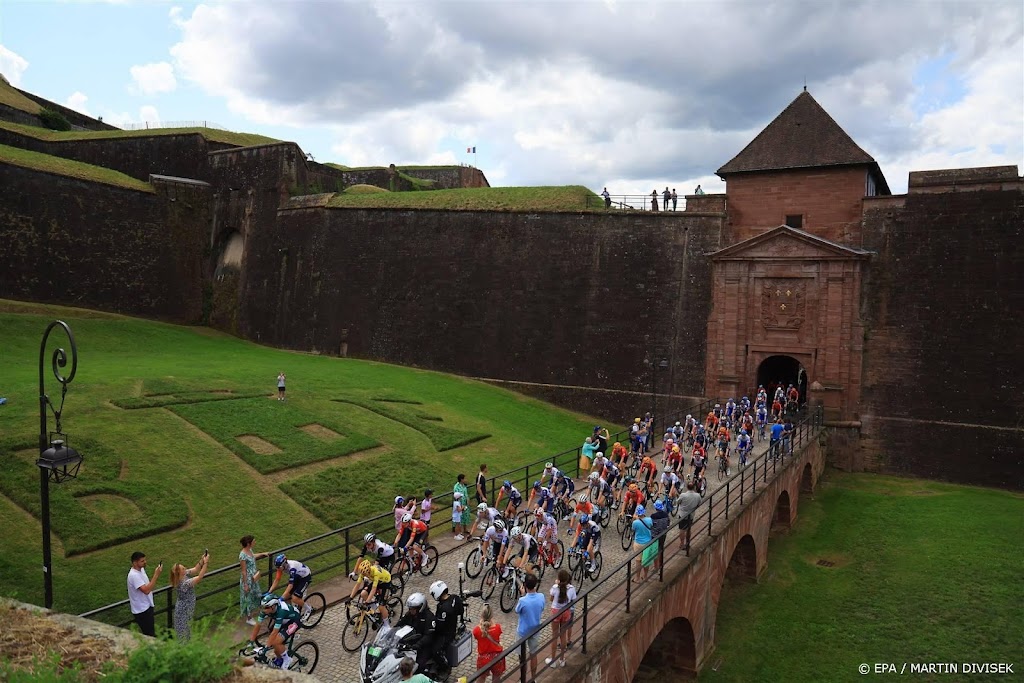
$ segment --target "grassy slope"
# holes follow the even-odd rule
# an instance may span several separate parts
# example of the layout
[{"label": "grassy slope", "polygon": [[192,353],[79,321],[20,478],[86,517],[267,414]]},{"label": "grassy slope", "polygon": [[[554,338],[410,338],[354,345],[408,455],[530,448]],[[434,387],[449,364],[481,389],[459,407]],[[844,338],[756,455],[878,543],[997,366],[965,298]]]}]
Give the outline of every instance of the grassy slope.
[{"label": "grassy slope", "polygon": [[[60,530],[76,520],[54,518],[54,582],[57,609],[78,611],[123,598],[129,553],[142,548],[155,561],[191,561],[208,546],[217,567],[236,561],[240,535],[254,533],[258,550],[269,550],[328,530],[323,522],[282,492],[278,484],[294,480],[284,473],[263,477],[231,452],[166,408],[120,410],[108,401],[138,395],[144,387],[153,392],[202,388],[262,393],[272,408],[276,374],[283,369],[288,375],[289,410],[309,413],[308,421],[342,425],[385,445],[349,462],[350,455],[322,465],[340,469],[350,494],[330,508],[332,519],[353,521],[387,509],[395,493],[420,495],[424,486],[448,491],[458,470],[470,474],[485,460],[495,474],[576,444],[589,430],[590,420],[490,386],[447,375],[369,362],[304,355],[257,346],[204,328],[187,328],[86,311],[0,301],[0,346],[4,370],[0,394],[9,400],[0,410],[0,451],[10,467],[32,469],[30,445],[38,438],[38,357],[41,334],[56,314],[71,323],[79,349],[78,373],[68,392],[63,421],[73,444],[89,445],[79,481],[51,489],[51,499],[70,498],[75,486],[91,486],[111,459],[121,459],[120,486],[151,491],[154,486],[186,505],[190,520],[184,528],[66,558]],[[3,551],[0,555],[0,593],[41,602],[39,521],[5,496],[0,496],[0,518],[5,520]],[[368,400],[387,395],[423,402],[409,413],[439,416],[453,429],[491,434],[489,438],[439,454],[425,433],[355,405],[330,399],[347,396]],[[14,481],[25,481],[22,499],[38,498],[37,478],[19,471]],[[92,502],[98,514],[116,515],[125,505],[102,497]],[[47,391],[58,393],[47,359]],[[49,348],[66,341],[54,331]],[[10,458],[11,443],[20,443],[18,456]]]},{"label": "grassy slope", "polygon": [[7,105],[15,109],[26,112],[30,114],[38,114],[42,108],[39,104],[23,95],[17,90],[2,79],[0,79],[0,103]]},{"label": "grassy slope", "polygon": [[150,193],[154,192],[151,185],[117,171],[72,160],[25,150],[0,144],[0,162],[88,181],[97,182]]},{"label": "grassy slope", "polygon": [[64,131],[56,131],[13,123],[0,121],[0,127],[9,130],[42,140],[51,141],[105,139],[132,137],[162,136],[194,133],[198,133],[210,141],[226,143],[241,146],[254,146],[282,142],[279,140],[258,134],[233,132],[201,127],[183,128],[164,128],[144,130]]},{"label": "grassy slope", "polygon": [[[813,498],[801,499],[798,519],[791,534],[772,539],[766,573],[758,585],[728,585],[722,593],[713,661],[723,660],[717,673],[706,668],[700,679],[706,681],[852,681],[865,678],[856,671],[863,662],[1021,662],[1021,635],[1024,631],[1024,564],[1019,553],[1024,532],[1024,495],[917,480],[830,472]],[[834,568],[816,567],[817,559],[840,560]],[[967,676],[947,676],[942,679],[973,680]]]},{"label": "grassy slope", "polygon": [[[507,187],[437,190],[429,192],[412,192],[381,194],[335,194],[328,206],[350,208],[411,208],[449,210],[539,211],[574,211],[586,208],[586,196],[597,197],[590,190],[581,186],[566,186],[562,187]],[[598,204],[592,200],[591,206],[596,209]]]}]

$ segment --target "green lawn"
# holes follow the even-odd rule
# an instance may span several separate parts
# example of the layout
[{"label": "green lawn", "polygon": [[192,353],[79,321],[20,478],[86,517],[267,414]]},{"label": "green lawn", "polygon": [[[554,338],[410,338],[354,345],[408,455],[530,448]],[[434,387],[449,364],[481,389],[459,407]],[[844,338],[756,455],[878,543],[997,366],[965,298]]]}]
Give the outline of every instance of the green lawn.
[{"label": "green lawn", "polygon": [[336,194],[329,202],[330,207],[357,208],[410,208],[444,210],[534,211],[579,211],[587,208],[587,197],[590,197],[590,209],[604,211],[603,204],[592,191],[582,186],[557,186],[553,187],[503,187],[436,190],[428,192],[409,192],[358,194]]},{"label": "green lawn", "polygon": [[[0,555],[0,594],[38,603],[42,600],[38,470],[34,467],[38,437],[38,357],[41,337],[49,321],[58,316],[71,324],[79,350],[79,369],[66,397],[62,426],[85,459],[78,480],[50,487],[54,546],[55,608],[75,613],[123,598],[130,553],[141,548],[155,562],[192,562],[208,546],[216,567],[235,563],[241,535],[255,534],[259,551],[271,550],[390,509],[395,494],[422,496],[423,487],[449,492],[458,471],[471,476],[483,461],[497,474],[581,443],[594,421],[507,391],[454,376],[365,361],[324,357],[265,348],[204,328],[183,327],[82,310],[0,301],[0,357],[3,361],[0,395],[9,399],[0,409],[0,519],[4,520],[3,551]],[[276,376],[281,369],[288,374],[288,402],[276,402]],[[60,399],[46,355],[47,392]],[[51,335],[48,354],[66,339],[56,330]],[[211,587],[238,583],[233,571]]]},{"label": "green lawn", "polygon": [[42,140],[50,141],[112,139],[128,137],[146,137],[198,133],[210,141],[226,143],[243,147],[277,143],[282,141],[258,134],[237,132],[201,127],[171,128],[161,128],[137,130],[66,131],[55,131],[44,128],[0,121],[0,127],[15,132]]},{"label": "green lawn", "polygon": [[0,79],[0,103],[7,105],[15,109],[26,112],[30,114],[38,114],[42,108],[39,104],[27,97],[17,90],[1,77]]},{"label": "green lawn", "polygon": [[0,145],[0,162],[31,169],[76,178],[82,180],[101,183],[144,192],[153,193],[155,189],[149,184],[117,171],[72,160],[4,145]]},{"label": "green lawn", "polygon": [[[846,474],[830,470],[813,498],[801,497],[799,515],[791,533],[771,539],[767,569],[759,584],[728,584],[723,591],[717,624],[716,647],[700,677],[702,681],[824,681],[897,680],[898,676],[862,675],[857,670],[860,664],[950,662],[1015,662],[1018,673],[1024,665],[1024,552],[1024,496],[1017,493],[865,474]],[[911,680],[995,680],[996,677],[961,675],[911,676]],[[831,569],[816,565],[820,558],[837,563]],[[717,672],[710,670],[720,660]]]}]

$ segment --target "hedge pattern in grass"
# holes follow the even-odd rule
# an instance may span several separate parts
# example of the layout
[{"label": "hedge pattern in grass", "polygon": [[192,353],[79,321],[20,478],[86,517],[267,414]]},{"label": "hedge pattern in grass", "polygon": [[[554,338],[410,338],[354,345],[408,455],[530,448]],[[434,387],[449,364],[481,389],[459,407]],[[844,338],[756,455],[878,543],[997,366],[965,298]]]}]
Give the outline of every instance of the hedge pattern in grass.
[{"label": "hedge pattern in grass", "polygon": [[[61,541],[68,557],[168,531],[182,526],[188,522],[188,508],[181,497],[158,482],[148,482],[132,478],[120,481],[121,460],[112,449],[90,439],[76,438],[72,445],[86,456],[80,473],[89,475],[49,486],[51,521],[54,532]],[[36,441],[8,440],[0,443],[0,490],[20,507],[40,519],[39,475],[34,463],[38,445]],[[98,506],[90,505],[90,496],[112,496],[126,501],[118,505],[107,499]],[[106,509],[116,512],[127,507],[132,509],[132,514],[112,514],[105,516],[96,512]],[[31,458],[15,455],[22,451],[32,452]]]},{"label": "hedge pattern in grass", "polygon": [[349,403],[366,409],[405,425],[425,435],[439,453],[489,438],[491,434],[455,429],[435,423],[444,420],[440,417],[427,415],[421,411],[407,412],[385,404],[417,404],[412,401],[390,398],[370,401],[348,397],[332,399],[337,402]]},{"label": "hedge pattern in grass", "polygon": [[224,401],[262,397],[267,394],[255,392],[235,394],[214,394],[207,392],[181,392],[176,394],[163,394],[148,396],[112,399],[111,403],[120,408],[130,410],[188,404]]},{"label": "hedge pattern in grass", "polygon": [[[291,403],[261,398],[168,405],[168,409],[210,435],[261,473],[267,474],[293,467],[351,454],[381,445],[369,436],[350,430],[335,419],[325,415],[313,415]],[[238,440],[242,436],[255,436],[279,448],[281,452],[262,455]],[[314,423],[319,424],[339,434],[340,438],[325,442],[304,432],[300,428]]]}]

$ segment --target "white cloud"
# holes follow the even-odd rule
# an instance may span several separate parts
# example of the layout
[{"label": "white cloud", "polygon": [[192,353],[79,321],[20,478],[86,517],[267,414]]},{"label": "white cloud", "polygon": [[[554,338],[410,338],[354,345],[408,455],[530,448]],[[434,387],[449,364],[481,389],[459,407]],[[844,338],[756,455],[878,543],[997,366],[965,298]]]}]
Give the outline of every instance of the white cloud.
[{"label": "white cloud", "polygon": [[141,65],[135,65],[130,68],[130,72],[132,79],[131,89],[135,92],[147,95],[169,92],[176,90],[177,84],[172,65],[166,61]]},{"label": "white cloud", "polygon": [[149,105],[140,106],[139,114],[140,122],[145,123],[156,124],[160,123],[160,116],[155,106]]},{"label": "white cloud", "polygon": [[87,96],[79,91],[76,91],[65,100],[65,106],[88,116],[92,116],[86,105],[88,98]]},{"label": "white cloud", "polygon": [[21,77],[29,65],[28,61],[19,55],[4,46],[0,43],[0,72],[12,86],[19,87],[21,82]]}]

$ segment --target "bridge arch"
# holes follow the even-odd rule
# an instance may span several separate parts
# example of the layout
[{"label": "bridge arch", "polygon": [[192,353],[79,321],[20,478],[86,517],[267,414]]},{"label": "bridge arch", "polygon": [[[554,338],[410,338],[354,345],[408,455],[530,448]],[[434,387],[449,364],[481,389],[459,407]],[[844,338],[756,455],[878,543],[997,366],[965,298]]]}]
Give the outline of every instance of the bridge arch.
[{"label": "bridge arch", "polygon": [[723,578],[747,580],[756,580],[758,574],[757,569],[757,551],[754,539],[751,534],[747,534],[739,539],[732,553]]},{"label": "bridge arch", "polygon": [[667,622],[648,647],[633,678],[633,683],[653,683],[667,680],[664,672],[669,671],[675,674],[669,677],[673,680],[696,677],[696,640],[692,625],[686,617],[676,617]]},{"label": "bridge arch", "polygon": [[801,479],[800,492],[805,493],[813,493],[814,489],[814,480],[812,466],[810,462],[807,462],[804,467]]},{"label": "bridge arch", "polygon": [[789,527],[792,522],[791,502],[788,490],[783,489],[779,496],[775,508],[775,513],[773,519],[772,526],[784,526]]}]

